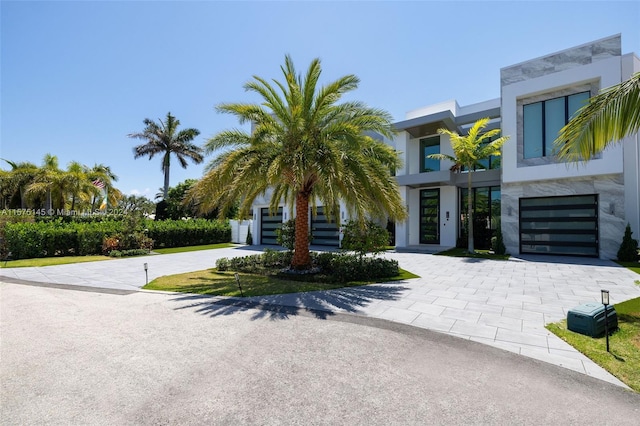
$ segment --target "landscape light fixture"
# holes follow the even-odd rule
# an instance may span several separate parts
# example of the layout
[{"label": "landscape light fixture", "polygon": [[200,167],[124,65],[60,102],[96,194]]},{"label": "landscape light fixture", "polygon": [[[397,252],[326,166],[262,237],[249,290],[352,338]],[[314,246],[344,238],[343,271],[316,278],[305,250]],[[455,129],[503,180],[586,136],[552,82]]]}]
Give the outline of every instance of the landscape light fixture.
[{"label": "landscape light fixture", "polygon": [[607,290],[601,290],[601,299],[603,306],[604,304],[605,324],[606,349],[608,353],[609,351],[609,343],[608,320],[608,306],[610,301],[609,300],[609,291]]},{"label": "landscape light fixture", "polygon": [[148,283],[148,263],[144,263],[144,268],[146,280],[145,281],[147,285]]},{"label": "landscape light fixture", "polygon": [[243,291],[240,282],[239,275],[237,272],[234,274],[237,285],[241,293],[241,297],[244,297]]}]

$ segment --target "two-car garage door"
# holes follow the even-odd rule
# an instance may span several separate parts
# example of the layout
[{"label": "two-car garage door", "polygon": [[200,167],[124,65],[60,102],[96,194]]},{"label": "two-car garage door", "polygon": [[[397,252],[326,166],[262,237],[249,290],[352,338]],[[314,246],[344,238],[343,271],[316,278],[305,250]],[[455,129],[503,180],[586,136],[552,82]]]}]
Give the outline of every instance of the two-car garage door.
[{"label": "two-car garage door", "polygon": [[579,195],[575,196],[567,196],[524,198],[520,199],[520,253],[554,254],[559,255],[598,256],[598,200],[597,195]]}]

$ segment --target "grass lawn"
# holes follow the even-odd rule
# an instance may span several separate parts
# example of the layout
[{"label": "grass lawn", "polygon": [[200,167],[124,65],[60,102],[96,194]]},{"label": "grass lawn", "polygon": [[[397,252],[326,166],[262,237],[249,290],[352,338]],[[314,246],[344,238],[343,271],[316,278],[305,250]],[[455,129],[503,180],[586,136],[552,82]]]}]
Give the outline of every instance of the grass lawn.
[{"label": "grass lawn", "polygon": [[181,247],[153,249],[153,253],[165,254],[169,254],[186,252],[215,249],[235,247],[236,245],[229,243],[221,243],[215,244]]},{"label": "grass lawn", "polygon": [[[240,291],[236,284],[234,271],[217,272],[216,268],[188,273],[159,277],[143,287],[144,289],[191,293],[224,296],[241,296]],[[272,276],[239,273],[240,282],[245,296],[256,296],[325,290],[370,284],[370,282],[330,283],[306,282],[287,280]],[[400,269],[400,275],[380,282],[396,281],[419,277],[407,271]]]},{"label": "grass lawn", "polygon": [[[115,259],[108,256],[96,255],[94,256],[69,256],[26,259],[15,260],[6,262],[0,262],[0,268],[35,267],[90,262]],[[230,243],[215,244],[195,246],[156,249],[155,248],[154,253],[165,254],[177,253],[224,248],[235,247],[235,245]]]},{"label": "grass lawn", "polygon": [[466,249],[460,248],[453,248],[448,250],[436,253],[435,255],[447,256],[452,257],[458,257],[477,258],[482,259],[503,260],[507,260],[511,257],[509,254],[501,255],[494,254],[487,250],[478,250],[476,249],[474,254],[469,254]]},{"label": "grass lawn", "polygon": [[619,264],[639,274],[640,274],[640,262],[616,262]]},{"label": "grass lawn", "polygon": [[610,352],[607,354],[605,337],[593,338],[567,330],[566,320],[548,325],[548,329],[574,347],[636,391],[640,392],[640,298],[637,298],[615,305],[618,318],[619,329],[610,336]]},{"label": "grass lawn", "polygon": [[59,257],[39,258],[15,260],[6,262],[6,267],[4,262],[0,262],[0,267],[5,268],[32,267],[36,267],[58,265],[76,263],[92,262],[94,261],[111,260],[111,257],[99,255],[93,256],[69,256]]}]

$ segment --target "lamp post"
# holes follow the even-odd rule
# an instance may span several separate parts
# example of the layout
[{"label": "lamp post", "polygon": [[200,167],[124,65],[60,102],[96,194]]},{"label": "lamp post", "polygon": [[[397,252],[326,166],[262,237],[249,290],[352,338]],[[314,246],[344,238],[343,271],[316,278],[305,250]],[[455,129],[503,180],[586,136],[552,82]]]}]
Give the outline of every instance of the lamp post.
[{"label": "lamp post", "polygon": [[146,284],[144,285],[148,285],[148,263],[144,263],[145,279],[146,277],[145,282]]},{"label": "lamp post", "polygon": [[608,353],[609,351],[609,343],[608,322],[608,315],[609,295],[609,291],[607,290],[601,290],[601,296],[602,304],[604,305],[605,321],[605,327],[606,345],[606,349]]}]

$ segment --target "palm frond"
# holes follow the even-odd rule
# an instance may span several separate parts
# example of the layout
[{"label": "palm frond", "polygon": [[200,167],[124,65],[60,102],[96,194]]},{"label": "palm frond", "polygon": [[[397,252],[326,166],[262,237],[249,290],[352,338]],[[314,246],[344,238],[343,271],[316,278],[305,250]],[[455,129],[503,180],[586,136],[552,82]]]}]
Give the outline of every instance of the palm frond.
[{"label": "palm frond", "polygon": [[558,157],[562,160],[580,162],[587,162],[596,154],[602,151],[611,144],[616,142],[640,130],[640,73],[636,73],[629,79],[604,91],[598,95],[592,97],[586,105],[579,109],[567,125],[563,127],[554,143]]}]

